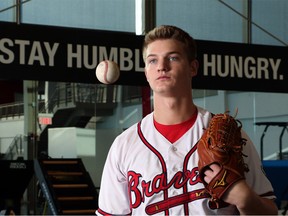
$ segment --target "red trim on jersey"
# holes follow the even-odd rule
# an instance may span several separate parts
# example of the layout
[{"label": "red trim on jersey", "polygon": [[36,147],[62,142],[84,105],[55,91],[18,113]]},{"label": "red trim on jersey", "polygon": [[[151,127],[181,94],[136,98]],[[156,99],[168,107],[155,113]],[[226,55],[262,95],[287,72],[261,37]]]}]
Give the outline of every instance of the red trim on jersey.
[{"label": "red trim on jersey", "polygon": [[178,124],[168,125],[164,125],[157,122],[156,121],[155,119],[153,120],[155,128],[168,140],[172,143],[176,142],[179,138],[183,136],[194,124],[196,120],[198,112],[197,110],[192,116],[191,118],[183,122]]},{"label": "red trim on jersey", "polygon": [[110,214],[100,209],[98,209],[98,211],[101,215],[108,216],[112,216],[112,214]]},{"label": "red trim on jersey", "polygon": [[[187,170],[188,165],[188,161],[191,156],[197,149],[197,145],[198,144],[194,145],[192,149],[189,151],[185,157],[183,164],[183,173],[186,173],[188,169]],[[189,215],[188,203],[184,203],[184,209],[185,215]],[[183,192],[184,194],[188,192],[187,185],[187,184],[183,186]]]},{"label": "red trim on jersey", "polygon": [[[140,138],[144,145],[146,145],[158,158],[160,162],[162,169],[163,173],[165,173],[167,174],[167,170],[164,158],[162,156],[146,139],[143,134],[141,130],[141,121],[137,124],[138,129],[137,131]],[[163,189],[164,200],[168,199],[168,191],[166,188],[164,191]],[[169,215],[169,212],[166,208],[165,213],[165,215]],[[167,176],[166,174],[165,177],[165,184],[167,184]]]},{"label": "red trim on jersey", "polygon": [[[110,214],[104,211],[99,208],[98,211],[101,215],[106,216],[112,216],[112,214]],[[127,215],[131,215],[131,213],[129,214],[125,214]]]}]

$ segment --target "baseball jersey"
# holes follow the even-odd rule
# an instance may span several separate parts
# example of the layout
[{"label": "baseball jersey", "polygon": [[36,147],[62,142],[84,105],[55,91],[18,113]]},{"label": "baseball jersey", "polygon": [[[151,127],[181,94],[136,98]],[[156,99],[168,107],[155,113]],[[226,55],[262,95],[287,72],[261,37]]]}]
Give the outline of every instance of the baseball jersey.
[{"label": "baseball jersey", "polygon": [[[212,215],[233,214],[238,213],[236,207],[231,205],[218,209],[211,209],[209,206],[209,199],[204,191],[204,186],[200,181],[198,169],[198,163],[197,142],[201,137],[211,118],[211,113],[202,108],[197,107],[198,111],[197,117],[194,124],[185,134],[172,144],[162,135],[156,130],[153,121],[153,113],[149,114],[139,122],[126,130],[115,139],[109,151],[103,171],[99,196],[99,208],[96,212],[97,215],[124,215],[126,214],[137,215]],[[248,157],[243,158],[251,170],[246,174],[246,181],[257,194],[270,198],[274,198],[272,187],[262,170],[261,161],[254,146],[246,133],[242,130],[242,136],[248,140],[242,152]]]}]

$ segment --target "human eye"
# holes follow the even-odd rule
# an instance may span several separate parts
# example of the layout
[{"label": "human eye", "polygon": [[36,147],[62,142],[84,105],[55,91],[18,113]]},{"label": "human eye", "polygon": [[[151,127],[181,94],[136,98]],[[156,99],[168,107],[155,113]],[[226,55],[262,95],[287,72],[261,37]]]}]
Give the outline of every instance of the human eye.
[{"label": "human eye", "polygon": [[157,59],[155,58],[148,58],[147,61],[148,64],[156,64],[157,63]]},{"label": "human eye", "polygon": [[168,57],[169,61],[178,61],[179,60],[178,56],[170,56]]}]

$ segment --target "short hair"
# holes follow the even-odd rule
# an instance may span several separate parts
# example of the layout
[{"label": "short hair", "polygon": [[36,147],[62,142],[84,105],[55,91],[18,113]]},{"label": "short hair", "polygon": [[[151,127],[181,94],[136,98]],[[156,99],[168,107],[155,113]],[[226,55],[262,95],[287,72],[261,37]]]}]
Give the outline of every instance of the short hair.
[{"label": "short hair", "polygon": [[157,40],[168,39],[174,39],[184,44],[184,48],[187,53],[188,60],[191,61],[197,58],[197,48],[196,43],[192,36],[191,36],[185,31],[175,26],[167,25],[162,25],[153,29],[145,35],[145,36],[142,49],[142,53],[144,61],[145,63],[145,57],[147,48],[149,44]]}]

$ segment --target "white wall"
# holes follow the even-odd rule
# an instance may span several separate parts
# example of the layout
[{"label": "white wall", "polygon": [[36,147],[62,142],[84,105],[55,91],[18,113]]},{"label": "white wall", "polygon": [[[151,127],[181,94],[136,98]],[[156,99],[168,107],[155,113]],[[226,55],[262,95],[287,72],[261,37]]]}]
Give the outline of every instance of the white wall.
[{"label": "white wall", "polygon": [[85,129],[81,128],[69,127],[64,127],[60,128],[48,128],[48,155],[53,158],[76,158],[79,156],[91,156],[95,157],[95,134],[94,130]]},{"label": "white wall", "polygon": [[24,135],[24,117],[22,116],[23,117],[18,117],[5,119],[1,119],[0,122],[0,151],[1,153],[5,153],[15,137],[18,135]]},{"label": "white wall", "polygon": [[[109,150],[112,143],[115,138],[121,131],[116,129],[99,129],[96,134],[95,131],[96,130],[71,127],[65,128],[50,128],[48,131],[48,155],[53,158],[81,158],[84,164],[86,169],[89,173],[96,187],[100,187],[100,185],[103,167]],[[96,135],[96,146],[95,143],[95,136]]]}]

